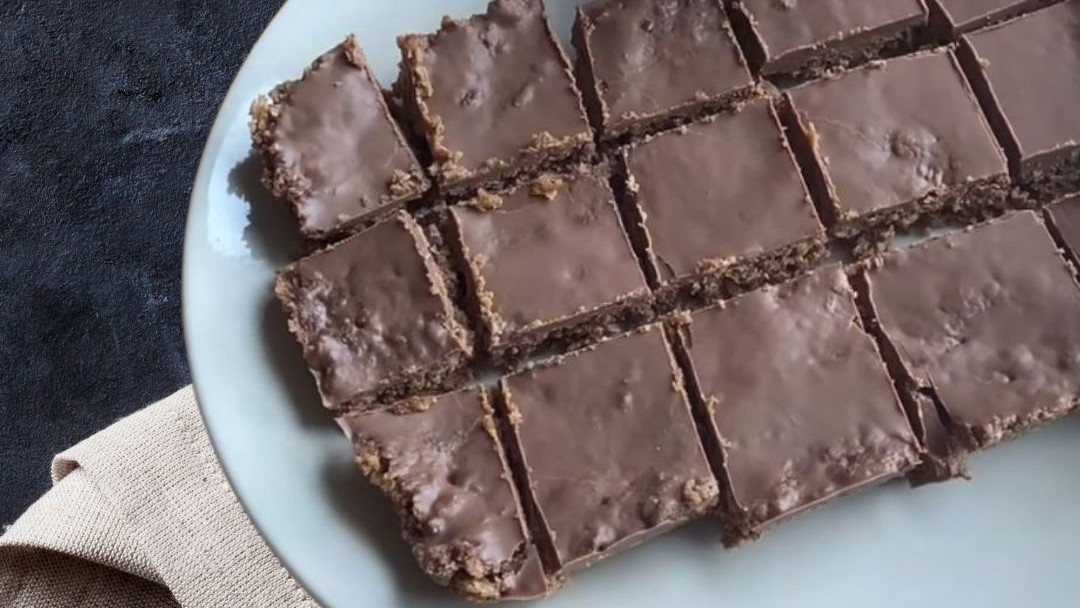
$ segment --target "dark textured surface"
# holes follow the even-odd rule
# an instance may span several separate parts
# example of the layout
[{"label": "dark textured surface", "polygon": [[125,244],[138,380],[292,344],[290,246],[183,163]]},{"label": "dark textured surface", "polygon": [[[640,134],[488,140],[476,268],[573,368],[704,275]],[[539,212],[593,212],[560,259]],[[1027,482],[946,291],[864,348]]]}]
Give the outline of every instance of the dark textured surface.
[{"label": "dark textured surface", "polygon": [[242,60],[282,0],[195,1],[1,0],[0,9],[0,233],[0,524],[9,523],[47,488],[50,456],[152,401],[165,396],[189,382],[180,318],[180,267],[187,202],[201,150],[219,104]]}]

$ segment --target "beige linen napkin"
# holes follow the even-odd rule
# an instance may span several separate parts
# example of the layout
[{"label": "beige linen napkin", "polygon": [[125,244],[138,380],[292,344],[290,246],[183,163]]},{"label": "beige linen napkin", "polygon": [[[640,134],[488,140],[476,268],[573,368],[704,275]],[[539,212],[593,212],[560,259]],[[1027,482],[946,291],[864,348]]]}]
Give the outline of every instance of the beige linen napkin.
[{"label": "beige linen napkin", "polygon": [[0,537],[0,608],[149,608],[181,606],[195,608],[318,608],[316,602],[295,582],[260,537],[228,485],[206,434],[190,387],[118,423],[54,458],[52,472],[54,487]]}]

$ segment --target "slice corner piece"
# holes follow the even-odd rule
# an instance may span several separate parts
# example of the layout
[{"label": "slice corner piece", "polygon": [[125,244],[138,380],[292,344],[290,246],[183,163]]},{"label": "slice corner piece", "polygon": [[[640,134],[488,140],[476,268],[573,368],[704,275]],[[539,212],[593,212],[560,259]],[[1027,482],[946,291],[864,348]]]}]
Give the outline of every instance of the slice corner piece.
[{"label": "slice corner piece", "polygon": [[275,196],[288,202],[299,221],[302,237],[312,241],[325,241],[340,237],[387,216],[428,193],[430,183],[390,112],[382,89],[372,73],[355,37],[349,37],[345,42],[317,59],[299,80],[283,84],[266,97],[259,98],[252,106],[251,128],[253,143],[264,162],[264,182]]},{"label": "slice corner piece", "polygon": [[422,229],[403,211],[389,219],[319,253],[299,261],[280,272],[276,292],[328,408],[337,409],[374,404],[453,387],[463,381],[472,352],[472,337],[459,323],[442,272],[433,257]]},{"label": "slice corner piece", "polygon": [[570,64],[552,30],[543,3],[539,0],[492,0],[486,13],[463,20],[446,19],[436,34],[403,36],[399,40],[404,66],[396,90],[404,98],[404,108],[414,132],[423,134],[434,162],[432,171],[446,196],[465,196],[481,187],[491,189],[516,177],[579,156],[592,149],[593,138],[571,70]]},{"label": "slice corner piece", "polygon": [[354,445],[357,463],[366,476],[389,498],[402,520],[403,533],[421,567],[438,583],[449,587],[473,601],[490,601],[537,598],[548,594],[558,583],[544,574],[537,549],[528,534],[506,459],[496,429],[488,394],[482,389],[469,389],[458,393],[400,403],[383,410],[345,414],[337,421]]},{"label": "slice corner piece", "polygon": [[961,57],[968,56],[965,66],[1000,139],[1009,155],[1009,161],[1015,177],[1043,204],[1080,191],[1080,105],[1076,101],[1080,94],[1080,39],[1075,33],[1080,29],[1080,0],[1068,0],[1031,14],[964,36],[961,45]]}]

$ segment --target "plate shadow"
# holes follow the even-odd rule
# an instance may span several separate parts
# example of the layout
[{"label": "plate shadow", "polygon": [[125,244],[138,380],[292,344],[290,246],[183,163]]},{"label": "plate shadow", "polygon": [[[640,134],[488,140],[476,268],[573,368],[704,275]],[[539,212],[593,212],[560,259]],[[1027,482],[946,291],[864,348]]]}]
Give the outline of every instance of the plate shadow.
[{"label": "plate shadow", "polygon": [[274,197],[262,184],[262,161],[255,151],[251,150],[246,158],[230,170],[228,177],[228,192],[249,204],[249,222],[244,231],[243,237],[255,259],[267,262],[276,267],[284,266],[304,255],[304,249],[297,224],[288,205]]}]

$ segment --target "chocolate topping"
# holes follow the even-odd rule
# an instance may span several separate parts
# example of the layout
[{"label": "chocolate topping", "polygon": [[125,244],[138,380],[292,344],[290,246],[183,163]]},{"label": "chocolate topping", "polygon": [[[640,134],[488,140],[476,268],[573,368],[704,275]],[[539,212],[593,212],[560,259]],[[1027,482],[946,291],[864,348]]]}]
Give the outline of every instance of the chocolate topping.
[{"label": "chocolate topping", "polygon": [[863,485],[905,473],[919,462],[919,447],[872,338],[860,328],[853,294],[840,267],[830,267],[788,284],[759,291],[693,317],[691,356],[696,377],[717,427],[736,508],[732,542],[755,535],[763,524],[788,516]]},{"label": "chocolate topping", "polygon": [[404,534],[421,566],[438,582],[478,600],[543,596],[548,591],[535,549],[529,541],[485,393],[481,389],[442,396],[427,407],[416,410],[407,407],[345,416],[339,422],[354,443],[359,468],[392,500],[404,522]]},{"label": "chocolate topping", "polygon": [[860,48],[877,46],[878,41],[891,39],[926,25],[929,17],[921,0],[816,0],[799,2],[794,0],[739,0],[734,3],[735,9],[743,13],[760,46],[760,56],[755,61],[766,75],[798,72],[813,61],[849,65],[874,57],[856,57]]},{"label": "chocolate topping", "polygon": [[647,293],[647,287],[632,250],[622,230],[619,216],[604,172],[583,169],[565,177],[546,176],[537,182],[503,195],[499,207],[491,209],[469,205],[455,208],[452,213],[455,232],[478,290],[485,324],[496,342],[524,330],[560,322],[595,309]]},{"label": "chocolate topping", "polygon": [[823,239],[823,230],[817,218],[811,200],[768,100],[757,100],[734,115],[726,114],[654,138],[627,152],[630,188],[642,210],[650,242],[650,253],[658,275],[666,281],[698,273],[709,261],[721,263],[765,253],[806,239]]},{"label": "chocolate topping", "polygon": [[659,327],[648,332],[608,342],[587,353],[568,358],[560,364],[506,379],[504,386],[531,493],[554,542],[559,564],[565,569],[581,567],[716,507],[718,488],[698,439],[682,386]]},{"label": "chocolate topping", "polygon": [[416,222],[404,212],[323,252],[295,263],[280,274],[276,292],[290,318],[290,326],[303,347],[308,364],[314,373],[326,405],[332,408],[350,405],[380,391],[393,391],[396,384],[410,384],[412,389],[436,389],[443,375],[452,373],[472,351],[467,334],[456,321],[442,275],[432,257],[425,237]]},{"label": "chocolate topping", "polygon": [[1055,232],[1060,240],[1073,256],[1073,260],[1080,264],[1080,194],[1062,200],[1050,207],[1049,212]]},{"label": "chocolate topping", "polygon": [[355,39],[350,37],[345,43],[317,59],[301,80],[283,85],[268,98],[259,99],[253,107],[252,131],[256,146],[263,153],[267,166],[265,181],[276,196],[286,199],[293,204],[305,238],[321,239],[344,232],[381,214],[387,214],[407,202],[419,198],[430,185],[390,115],[380,86],[371,72]]},{"label": "chocolate topping", "polygon": [[716,0],[599,0],[579,8],[575,43],[585,59],[586,80],[591,82],[585,93],[596,122],[605,132],[619,132],[636,124],[701,106],[747,96],[756,88],[731,32],[720,2]]},{"label": "chocolate topping", "polygon": [[1059,0],[928,0],[937,6],[947,21],[953,35],[976,30],[992,23],[1005,20],[1049,5]]},{"label": "chocolate topping", "polygon": [[514,172],[520,165],[563,156],[589,145],[592,138],[567,61],[553,34],[541,0],[493,0],[486,13],[464,21],[445,20],[438,33],[428,36],[409,35],[400,39],[409,98],[420,131],[424,133],[435,159],[435,173],[444,187],[456,186]]},{"label": "chocolate topping", "polygon": [[[805,85],[789,92],[790,101],[824,171],[826,192],[821,193],[837,223],[850,222],[868,214],[910,205],[933,207],[937,200],[955,189],[966,189],[979,180],[1004,180],[1008,168],[952,53],[939,52],[906,57],[872,65],[830,80]],[[927,91],[933,91],[933,104],[927,104]]]},{"label": "chocolate topping", "polygon": [[1019,212],[1005,219],[886,256],[880,267],[868,272],[870,296],[880,324],[915,387],[932,393],[939,401],[951,432],[970,449],[983,449],[1075,409],[1080,392],[1080,290],[1041,222],[1032,212]]},{"label": "chocolate topping", "polygon": [[980,85],[983,101],[1009,154],[1014,171],[1026,179],[1037,177],[1031,174],[1054,164],[1070,153],[1074,156],[1071,179],[1072,191],[1080,190],[1080,180],[1077,176],[1080,162],[1075,158],[1080,142],[1080,51],[1080,2],[1072,0],[996,27],[969,35],[964,42],[974,50],[975,60],[968,66],[975,82]]}]

